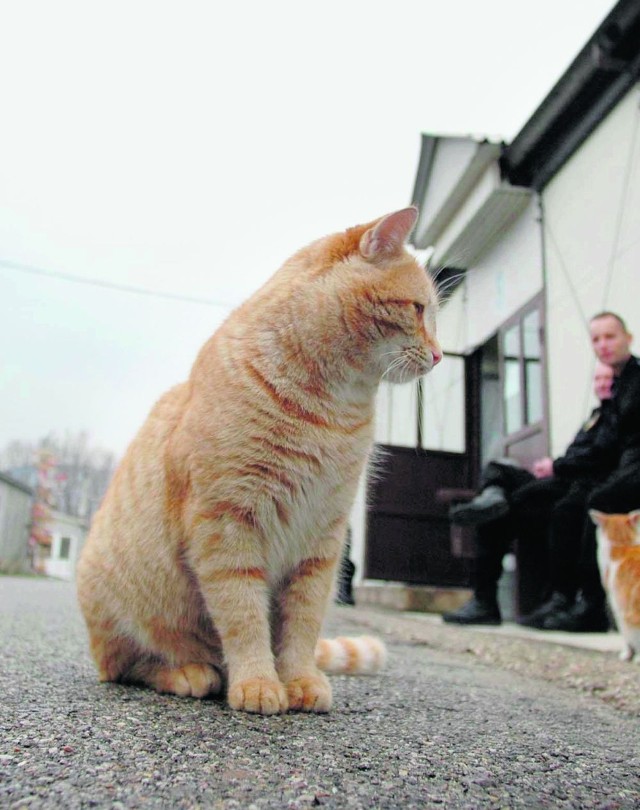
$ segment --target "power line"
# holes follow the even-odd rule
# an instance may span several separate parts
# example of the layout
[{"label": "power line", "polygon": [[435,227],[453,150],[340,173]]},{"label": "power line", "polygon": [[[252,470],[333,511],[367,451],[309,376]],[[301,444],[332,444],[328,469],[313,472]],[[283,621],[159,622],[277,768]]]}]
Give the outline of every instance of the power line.
[{"label": "power line", "polygon": [[25,264],[0,259],[0,267],[19,272],[42,276],[48,278],[123,292],[208,306],[213,306],[230,310],[238,305],[226,302],[155,290],[96,279],[84,278],[61,272],[48,270]]}]

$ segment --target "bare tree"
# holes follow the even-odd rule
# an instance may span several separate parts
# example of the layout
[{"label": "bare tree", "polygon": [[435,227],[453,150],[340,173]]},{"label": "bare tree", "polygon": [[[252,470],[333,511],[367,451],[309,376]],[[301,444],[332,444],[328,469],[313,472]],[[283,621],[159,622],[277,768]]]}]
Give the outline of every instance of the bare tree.
[{"label": "bare tree", "polygon": [[91,445],[88,434],[84,432],[76,433],[67,432],[62,438],[52,433],[35,443],[12,441],[0,452],[0,469],[34,488],[37,484],[39,460],[44,452],[53,456],[54,464],[49,482],[52,504],[57,510],[89,520],[97,509],[115,469],[115,457],[113,453]]}]

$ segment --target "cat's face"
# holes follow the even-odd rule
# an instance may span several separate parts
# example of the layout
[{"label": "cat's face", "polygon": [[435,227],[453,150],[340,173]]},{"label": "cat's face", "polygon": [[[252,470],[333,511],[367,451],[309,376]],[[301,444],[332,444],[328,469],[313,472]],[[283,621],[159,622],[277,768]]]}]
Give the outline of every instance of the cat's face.
[{"label": "cat's face", "polygon": [[[324,373],[325,379],[342,380],[353,375],[369,384],[376,384],[382,379],[394,382],[406,382],[430,371],[443,357],[436,335],[437,292],[429,274],[405,248],[404,244],[416,221],[418,210],[412,207],[388,215],[378,220],[320,239],[296,253],[240,311],[244,326],[250,322],[261,334],[262,343],[278,356],[290,374]],[[304,370],[297,369],[301,354],[305,355]]]},{"label": "cat's face", "polygon": [[442,352],[436,337],[437,294],[425,270],[417,264],[412,257],[408,256],[397,264],[387,278],[383,278],[372,287],[364,312],[380,335],[375,338],[373,352],[381,378],[396,383],[406,382],[431,371],[442,358]]},{"label": "cat's face", "polygon": [[640,510],[633,511],[627,514],[609,514],[590,509],[589,514],[593,521],[600,530],[601,535],[606,539],[611,546],[630,546],[640,544],[640,539],[637,534],[640,528]]},{"label": "cat's face", "polygon": [[404,248],[404,242],[415,222],[417,210],[410,208],[389,215],[365,230],[357,241],[357,249],[344,258],[342,267],[335,272],[349,272],[348,285],[340,294],[344,320],[348,327],[361,338],[363,350],[368,354],[369,363],[378,377],[392,382],[403,383],[429,372],[442,358],[442,352],[436,336],[437,293],[428,273]]}]

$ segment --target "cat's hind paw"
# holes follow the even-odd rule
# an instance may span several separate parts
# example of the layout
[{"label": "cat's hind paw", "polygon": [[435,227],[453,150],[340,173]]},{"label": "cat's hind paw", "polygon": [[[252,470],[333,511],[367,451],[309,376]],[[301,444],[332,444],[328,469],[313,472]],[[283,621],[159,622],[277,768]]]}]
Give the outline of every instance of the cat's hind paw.
[{"label": "cat's hind paw", "polygon": [[236,682],[230,685],[228,692],[228,702],[231,708],[236,710],[266,715],[285,713],[289,707],[286,691],[280,681],[267,678],[256,677]]},{"label": "cat's hind paw", "polygon": [[220,675],[216,669],[206,664],[188,664],[178,668],[162,668],[156,674],[154,681],[155,688],[158,692],[174,694],[183,697],[189,697],[202,698],[208,695],[219,694],[222,688],[222,681]]},{"label": "cat's hind paw", "polygon": [[332,704],[332,691],[328,679],[320,672],[318,675],[302,676],[288,681],[286,685],[289,701],[289,705],[292,710],[308,712],[325,713],[330,711]]}]

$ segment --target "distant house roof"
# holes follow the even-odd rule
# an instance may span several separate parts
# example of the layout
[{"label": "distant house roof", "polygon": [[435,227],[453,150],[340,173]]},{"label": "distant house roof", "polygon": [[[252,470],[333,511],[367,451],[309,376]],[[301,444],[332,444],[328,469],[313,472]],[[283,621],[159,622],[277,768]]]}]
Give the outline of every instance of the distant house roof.
[{"label": "distant house roof", "polygon": [[77,527],[86,531],[88,530],[89,524],[85,518],[82,518],[53,509],[50,512],[50,523],[54,524]]},{"label": "distant house roof", "polygon": [[600,25],[565,72],[509,145],[505,147],[501,160],[502,175],[513,185],[542,189],[640,77],[640,2],[636,0],[620,0]]},{"label": "distant house roof", "polygon": [[0,481],[5,483],[30,495],[34,495],[34,490],[30,487],[15,479],[5,473],[0,472]]}]

